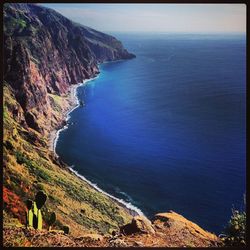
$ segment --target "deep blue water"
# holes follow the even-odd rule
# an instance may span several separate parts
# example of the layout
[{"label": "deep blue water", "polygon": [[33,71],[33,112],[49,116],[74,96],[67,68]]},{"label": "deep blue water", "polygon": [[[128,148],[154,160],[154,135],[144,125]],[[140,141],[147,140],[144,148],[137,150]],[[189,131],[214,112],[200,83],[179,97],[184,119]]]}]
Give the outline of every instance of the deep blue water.
[{"label": "deep blue water", "polygon": [[239,36],[187,35],[134,35],[118,34],[117,36],[129,50],[138,56],[131,60],[100,64],[101,73],[97,79],[90,82],[84,87],[78,88],[78,97],[85,102],[85,106],[76,109],[71,113],[69,128],[61,132],[56,148],[56,151],[67,164],[74,165],[74,169],[104,190],[137,206],[149,217],[158,212],[174,210],[208,230],[219,234],[230,218],[232,205],[239,209],[243,204],[243,195],[246,191],[246,145],[245,107],[246,97],[246,44],[245,37]]}]

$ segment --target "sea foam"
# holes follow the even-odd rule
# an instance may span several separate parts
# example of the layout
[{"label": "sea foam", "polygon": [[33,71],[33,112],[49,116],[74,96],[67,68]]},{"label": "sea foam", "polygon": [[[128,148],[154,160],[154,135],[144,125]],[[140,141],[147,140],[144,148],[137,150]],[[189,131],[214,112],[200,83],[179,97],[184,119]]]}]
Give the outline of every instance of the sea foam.
[{"label": "sea foam", "polygon": [[[84,80],[83,83],[80,83],[75,86],[74,87],[73,91],[73,95],[77,102],[77,104],[70,110],[66,113],[66,122],[71,118],[70,113],[71,113],[80,106],[80,102],[78,98],[77,97],[77,89],[82,86],[88,83],[89,82],[94,80],[98,78],[99,76],[100,75],[96,76],[96,77]],[[58,141],[60,133],[69,127],[67,123],[63,128],[59,129],[56,133],[56,135],[53,141],[53,150],[55,154],[56,155],[58,156],[56,152],[56,145]]]},{"label": "sea foam", "polygon": [[80,174],[75,170],[72,168],[75,166],[71,166],[70,168],[69,166],[70,171],[71,171],[80,178],[96,189],[98,191],[104,194],[112,199],[117,201],[119,203],[126,207],[128,209],[133,211],[137,214],[140,215],[145,216],[141,210],[129,202],[124,201],[123,199],[120,199],[106,192],[97,186],[97,184],[93,183]]},{"label": "sea foam", "polygon": [[[142,211],[131,203],[118,198],[106,192],[97,186],[97,184],[93,183],[80,174],[75,170],[72,168],[75,166],[71,166],[70,168],[69,166],[70,171],[72,172],[77,176],[86,182],[98,191],[104,194],[110,198],[116,201],[126,207],[128,210],[133,211],[137,214],[140,215],[145,216]],[[79,83],[73,90],[73,95],[77,101],[77,105],[67,113],[66,114],[66,121],[67,121],[71,118],[70,113],[71,113],[80,106],[80,101],[77,96],[77,90],[79,87],[84,85],[91,81],[92,81],[98,78],[99,76],[99,75],[95,77],[90,79],[84,80],[83,83]],[[68,124],[65,125],[65,126],[57,131],[56,134],[55,138],[53,142],[53,150],[56,156],[58,156],[56,152],[56,147],[59,137],[60,133],[65,130],[68,129]],[[123,192],[120,192],[123,194],[127,196],[127,194]]]}]

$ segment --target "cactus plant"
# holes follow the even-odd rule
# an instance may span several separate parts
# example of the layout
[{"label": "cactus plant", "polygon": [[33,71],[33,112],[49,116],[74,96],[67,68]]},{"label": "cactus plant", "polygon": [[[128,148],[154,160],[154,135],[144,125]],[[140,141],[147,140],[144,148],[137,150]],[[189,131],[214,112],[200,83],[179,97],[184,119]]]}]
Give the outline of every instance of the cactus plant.
[{"label": "cactus plant", "polygon": [[37,217],[38,211],[37,207],[36,202],[33,202],[32,210],[33,210],[34,215],[36,215]]},{"label": "cactus plant", "polygon": [[65,234],[69,234],[70,229],[69,226],[63,226],[63,230]]},{"label": "cactus plant", "polygon": [[52,212],[50,216],[50,218],[48,222],[49,226],[49,231],[50,231],[53,224],[55,223],[56,219],[56,213],[54,212]]},{"label": "cactus plant", "polygon": [[37,222],[37,229],[41,230],[42,228],[42,214],[40,209],[38,209]]},{"label": "cactus plant", "polygon": [[33,213],[32,209],[33,203],[31,200],[27,200],[26,203],[27,209],[28,207],[28,212],[26,214],[27,217],[26,218],[27,221],[26,226],[29,227],[33,227]]},{"label": "cactus plant", "polygon": [[33,214],[33,228],[36,229],[38,228],[38,217],[37,219],[38,215],[38,211],[37,207],[36,202],[33,202],[32,210]]},{"label": "cactus plant", "polygon": [[[36,229],[42,229],[42,216],[41,209],[44,204],[45,204],[47,197],[47,195],[42,191],[38,191],[38,192],[36,195],[34,203],[33,201],[28,199],[26,202],[26,205],[28,209],[28,212],[26,212],[26,222],[27,220],[26,226],[28,227],[32,227]],[[53,215],[54,217],[56,216],[54,215]],[[53,217],[52,220],[53,222]]]}]

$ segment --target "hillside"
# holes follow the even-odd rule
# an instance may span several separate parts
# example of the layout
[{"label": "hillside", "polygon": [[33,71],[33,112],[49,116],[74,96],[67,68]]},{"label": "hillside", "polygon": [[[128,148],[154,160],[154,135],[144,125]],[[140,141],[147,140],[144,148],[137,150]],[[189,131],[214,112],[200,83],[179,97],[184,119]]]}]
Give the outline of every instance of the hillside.
[{"label": "hillside", "polygon": [[12,247],[20,245],[26,246],[53,247],[136,247],[215,247],[222,246],[222,242],[214,235],[205,231],[195,224],[189,221],[180,215],[172,211],[169,212],[155,215],[154,219],[151,221],[142,216],[137,216],[129,223],[120,228],[120,230],[114,231],[112,235],[90,234],[83,233],[82,235],[77,237],[65,234],[63,232],[42,230],[38,231],[31,229],[27,229],[21,226],[17,227],[6,226],[4,229],[4,246],[8,247]]},{"label": "hillside", "polygon": [[[119,41],[112,37],[88,28],[76,25],[66,18],[54,11],[37,5],[27,4],[4,4],[4,85],[3,89],[4,97],[4,125],[3,172],[4,176],[3,191],[4,209],[9,215],[19,218],[21,222],[25,223],[25,201],[29,198],[33,198],[38,189],[44,189],[48,195],[48,199],[44,212],[55,211],[58,218],[57,227],[59,228],[66,224],[71,227],[71,232],[76,235],[79,231],[108,233],[132,218],[128,212],[109,198],[98,192],[70,172],[65,165],[48,149],[50,131],[61,127],[64,123],[64,115],[74,104],[70,94],[72,87],[86,79],[93,77],[99,72],[97,62],[131,58],[135,56],[128,53],[123,47]],[[90,46],[97,48],[93,51]]]},{"label": "hillside", "polygon": [[[53,10],[31,4],[5,4],[3,16],[4,34],[3,129],[3,200],[4,246],[112,246],[124,244],[128,246],[151,246],[155,245],[166,246],[176,246],[192,244],[196,246],[208,246],[216,244],[217,237],[212,235],[182,219],[177,215],[174,219],[175,223],[165,224],[166,220],[162,215],[160,221],[152,221],[153,226],[148,226],[151,222],[143,222],[139,219],[133,219],[132,212],[119,203],[99,192],[87,183],[72,173],[64,163],[49,149],[51,132],[65,125],[65,113],[75,105],[75,101],[72,97],[72,91],[78,84],[99,74],[98,63],[123,59],[130,59],[136,57],[124,48],[120,41],[113,37],[84,26],[74,23]],[[44,230],[40,232],[25,228],[26,218],[26,199],[33,199],[39,190],[43,190],[47,195],[47,201],[42,209]],[[56,222],[53,228],[60,231],[66,224],[70,229],[70,235],[63,234],[59,231],[48,232],[49,214],[56,212]],[[101,235],[101,240],[93,239],[94,235]],[[117,235],[110,236],[115,231]],[[86,239],[90,234],[90,240]]]}]

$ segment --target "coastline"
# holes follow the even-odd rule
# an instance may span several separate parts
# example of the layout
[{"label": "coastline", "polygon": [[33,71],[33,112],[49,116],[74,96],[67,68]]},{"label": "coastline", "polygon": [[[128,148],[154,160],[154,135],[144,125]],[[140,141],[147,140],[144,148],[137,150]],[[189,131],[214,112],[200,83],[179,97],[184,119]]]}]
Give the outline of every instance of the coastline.
[{"label": "coastline", "polygon": [[[64,97],[68,99],[70,104],[66,111],[63,114],[62,112],[62,117],[66,117],[65,121],[67,122],[70,119],[69,114],[79,107],[80,105],[79,101],[76,95],[77,93],[77,88],[81,86],[82,86],[88,82],[93,80],[97,78],[99,76],[95,76],[95,77],[88,79],[84,80],[83,83],[80,83],[70,86],[69,96]],[[48,140],[48,147],[51,152],[52,150],[54,154],[58,157],[58,156],[55,151],[56,144],[59,136],[60,132],[68,128],[68,126],[67,124],[62,127],[58,129],[53,129],[50,133]]]},{"label": "coastline", "polygon": [[[48,142],[48,147],[50,151],[54,151],[52,152],[57,156],[54,150],[55,142],[56,139],[58,135],[57,135],[58,133],[62,128],[58,129],[55,129],[51,130],[49,135]],[[73,98],[73,93],[77,87],[76,85],[72,85],[70,88],[69,96],[66,97],[72,105],[69,106],[68,110],[64,113],[62,115],[63,117],[67,116],[67,112],[72,109],[76,106],[75,98]]]},{"label": "coastline", "polygon": [[[74,171],[73,166],[68,166],[68,168],[71,172],[72,173],[83,181],[87,183],[93,188],[99,192],[100,192],[108,197],[126,210],[133,217],[137,215],[144,216],[146,217],[140,209],[136,207],[132,204],[116,197],[106,192],[80,174],[75,170]],[[97,79],[99,75],[98,75],[94,77],[89,79],[84,80],[83,83],[79,83],[70,87],[70,91],[68,96],[66,97],[72,105],[70,105],[66,112],[61,115],[66,118],[66,123],[70,118],[69,114],[74,111],[74,110],[80,106],[80,103],[77,97],[77,88],[84,85],[85,84],[90,81]],[[61,131],[62,131],[68,128],[68,123],[61,128],[50,131],[50,134],[48,140],[48,146],[49,150],[53,152],[57,158],[58,156],[55,150],[57,141],[59,137]]]}]

